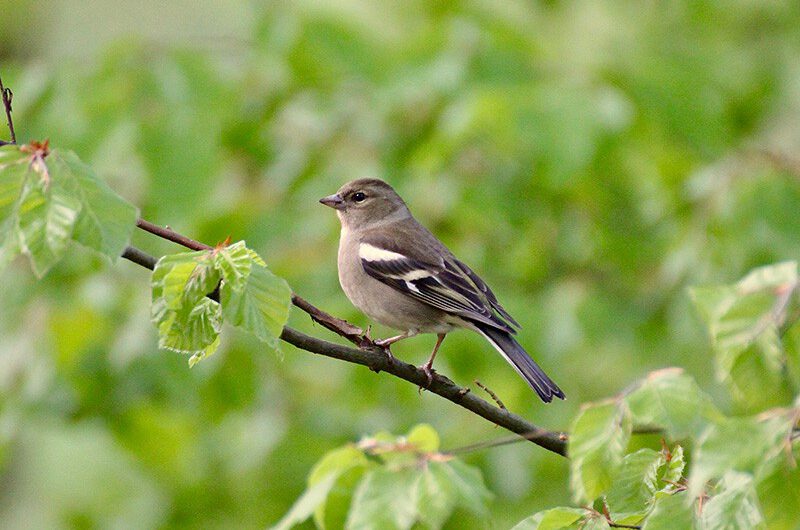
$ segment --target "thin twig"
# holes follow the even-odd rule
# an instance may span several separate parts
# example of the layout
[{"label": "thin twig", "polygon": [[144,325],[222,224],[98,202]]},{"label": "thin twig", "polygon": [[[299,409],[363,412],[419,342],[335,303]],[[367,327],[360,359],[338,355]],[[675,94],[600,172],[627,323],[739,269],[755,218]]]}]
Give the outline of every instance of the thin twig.
[{"label": "thin twig", "polygon": [[[549,431],[540,429],[537,431],[533,431],[526,433],[520,433],[514,435],[483,442],[479,442],[472,444],[442,451],[445,454],[455,455],[477,451],[529,440],[542,434]],[[562,441],[567,442],[568,438],[567,433],[558,433]]]},{"label": "thin twig", "polygon": [[[426,386],[427,390],[444,398],[478,415],[491,422],[517,434],[541,447],[560,455],[566,456],[567,444],[567,436],[563,433],[549,431],[532,424],[520,416],[495,406],[476,396],[438,373],[434,374],[433,381],[428,385],[428,375],[420,368],[396,359],[390,359],[380,347],[369,346],[356,349],[351,347],[333,343],[307,335],[286,325],[281,334],[281,339],[305,351],[365,366],[374,371],[383,371],[410,382],[418,386]],[[128,246],[122,254],[123,258],[151,270],[155,267],[156,259],[137,248]],[[332,319],[338,320],[304,301],[300,308],[306,307],[311,310],[326,315]],[[309,313],[315,321],[320,316]],[[331,330],[338,333],[338,328],[331,326]]]},{"label": "thin twig", "polygon": [[6,88],[3,84],[0,78],[0,96],[1,96],[7,120],[7,124],[10,135],[10,142],[0,141],[0,145],[16,144],[16,138],[12,116],[12,105],[13,93],[10,88]]},{"label": "thin twig", "polygon": [[475,379],[474,382],[477,386],[486,392],[496,403],[501,409],[507,409],[503,402],[500,399],[495,392],[483,384],[477,379]]}]

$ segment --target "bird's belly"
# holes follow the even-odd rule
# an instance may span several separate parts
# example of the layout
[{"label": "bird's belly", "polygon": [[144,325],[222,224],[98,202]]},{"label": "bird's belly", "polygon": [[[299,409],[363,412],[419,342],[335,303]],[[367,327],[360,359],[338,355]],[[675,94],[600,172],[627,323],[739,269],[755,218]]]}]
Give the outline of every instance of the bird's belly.
[{"label": "bird's belly", "polygon": [[414,330],[419,332],[444,333],[451,331],[454,327],[451,317],[445,312],[418,301],[369,276],[357,260],[352,260],[356,263],[344,263],[345,259],[339,262],[339,279],[343,290],[352,303],[370,318],[386,326],[403,331]]}]

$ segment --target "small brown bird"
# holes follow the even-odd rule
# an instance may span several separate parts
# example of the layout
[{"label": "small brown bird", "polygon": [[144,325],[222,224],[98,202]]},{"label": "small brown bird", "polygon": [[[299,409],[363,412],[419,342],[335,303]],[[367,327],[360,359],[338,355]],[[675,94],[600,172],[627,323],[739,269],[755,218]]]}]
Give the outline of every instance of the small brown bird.
[{"label": "small brown bird", "polygon": [[341,232],[338,256],[339,283],[353,304],[371,318],[387,326],[402,331],[399,335],[375,342],[387,348],[396,341],[422,333],[437,333],[438,339],[428,361],[422,367],[431,382],[433,376],[432,364],[446,334],[457,327],[476,331],[485,337],[532,387],[544,402],[551,402],[554,397],[565,399],[564,393],[542,370],[513,337],[519,325],[501,305],[487,284],[466,265],[457,259],[433,234],[415,220],[402,198],[386,183],[378,179],[367,178],[352,181],[341,187],[337,193],[320,199],[321,203],[335,209],[341,223]]}]

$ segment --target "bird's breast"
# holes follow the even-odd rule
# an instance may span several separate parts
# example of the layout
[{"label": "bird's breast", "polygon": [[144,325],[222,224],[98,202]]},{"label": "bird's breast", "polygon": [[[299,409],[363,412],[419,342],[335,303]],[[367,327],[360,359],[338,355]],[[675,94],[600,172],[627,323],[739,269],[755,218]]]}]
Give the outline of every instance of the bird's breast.
[{"label": "bird's breast", "polygon": [[416,300],[368,275],[362,266],[358,251],[359,241],[343,231],[338,254],[338,273],[341,286],[346,295],[355,306],[370,318],[389,327],[400,330],[415,330],[421,332],[446,333],[454,328],[447,313]]}]

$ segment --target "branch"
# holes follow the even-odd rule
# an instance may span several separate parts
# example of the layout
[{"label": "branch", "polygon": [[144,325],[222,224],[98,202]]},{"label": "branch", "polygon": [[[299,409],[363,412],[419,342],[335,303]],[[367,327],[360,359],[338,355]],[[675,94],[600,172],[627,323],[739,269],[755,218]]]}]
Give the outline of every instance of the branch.
[{"label": "branch", "polygon": [[13,97],[13,93],[9,88],[5,88],[0,78],[0,93],[7,120],[7,124],[10,134],[10,141],[8,142],[0,140],[0,146],[12,144],[16,144],[16,139],[12,116],[12,107],[11,105]]},{"label": "branch", "polygon": [[[317,308],[297,295],[292,295],[292,301],[296,306],[309,314],[313,320],[361,347],[355,348],[330,342],[307,335],[288,326],[284,327],[280,339],[300,349],[313,353],[365,366],[376,372],[383,371],[421,387],[427,387],[429,391],[442,397],[534,443],[559,455],[566,456],[567,442],[566,434],[540,428],[518,415],[497,407],[470,393],[468,388],[460,387],[446,377],[436,373],[429,387],[427,373],[415,366],[389,357],[386,352],[361,333],[360,329]],[[129,246],[123,252],[122,257],[141,266],[153,270],[157,260],[139,249]],[[175,242],[177,235],[169,229],[157,227],[146,222],[139,222],[138,227]],[[202,244],[183,237],[184,246]],[[216,292],[208,296],[218,301]]]}]

